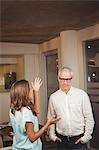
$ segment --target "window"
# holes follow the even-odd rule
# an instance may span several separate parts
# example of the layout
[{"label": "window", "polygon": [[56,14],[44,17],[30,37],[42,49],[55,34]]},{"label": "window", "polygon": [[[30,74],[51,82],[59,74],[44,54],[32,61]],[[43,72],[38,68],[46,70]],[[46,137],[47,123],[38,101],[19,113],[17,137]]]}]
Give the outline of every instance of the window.
[{"label": "window", "polygon": [[99,39],[95,40],[86,41],[85,45],[86,47],[86,52],[87,58],[86,56],[87,60],[86,58],[87,63],[86,61],[87,65],[88,77],[88,82],[99,82]]}]

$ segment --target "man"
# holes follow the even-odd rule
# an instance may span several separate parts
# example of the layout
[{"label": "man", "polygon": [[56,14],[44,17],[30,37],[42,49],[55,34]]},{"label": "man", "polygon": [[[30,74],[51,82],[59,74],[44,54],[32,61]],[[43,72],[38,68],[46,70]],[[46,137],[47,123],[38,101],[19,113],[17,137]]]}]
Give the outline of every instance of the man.
[{"label": "man", "polygon": [[59,86],[60,89],[51,95],[49,100],[48,113],[48,119],[52,117],[61,117],[61,119],[56,123],[56,127],[55,125],[51,125],[49,128],[49,135],[52,140],[57,142],[57,149],[64,150],[85,150],[86,148],[86,143],[91,139],[91,135],[93,131],[94,123],[94,122],[91,105],[89,98],[87,94],[87,93],[80,89],[73,87],[71,83],[73,78],[73,73],[71,69],[67,67],[63,67],[63,68],[59,70],[58,76]]}]

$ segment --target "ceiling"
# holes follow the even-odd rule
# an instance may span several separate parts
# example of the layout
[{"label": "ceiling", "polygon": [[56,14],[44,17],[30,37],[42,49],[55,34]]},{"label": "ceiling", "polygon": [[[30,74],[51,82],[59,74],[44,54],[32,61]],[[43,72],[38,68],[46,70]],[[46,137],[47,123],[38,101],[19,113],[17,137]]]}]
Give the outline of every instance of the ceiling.
[{"label": "ceiling", "polygon": [[64,0],[66,1],[61,0],[53,1],[54,0],[49,1],[45,0],[46,1],[34,0],[0,0],[1,12],[1,19],[0,32],[1,30],[0,38],[0,42],[8,42],[25,43],[29,43],[38,44],[49,40],[56,37],[60,34],[60,32],[68,30],[79,30],[96,24],[99,23],[99,1],[74,1],[76,0],[68,1]]}]

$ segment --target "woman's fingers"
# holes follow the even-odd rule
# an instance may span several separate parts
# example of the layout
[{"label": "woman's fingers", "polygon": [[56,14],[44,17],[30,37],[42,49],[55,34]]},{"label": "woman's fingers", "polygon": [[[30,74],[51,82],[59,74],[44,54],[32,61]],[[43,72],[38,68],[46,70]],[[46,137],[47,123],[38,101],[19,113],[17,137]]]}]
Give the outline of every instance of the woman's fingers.
[{"label": "woman's fingers", "polygon": [[43,83],[41,78],[37,77],[36,77],[33,84],[33,82],[31,82],[33,89],[33,90],[38,91],[39,91],[40,88],[42,84]]}]

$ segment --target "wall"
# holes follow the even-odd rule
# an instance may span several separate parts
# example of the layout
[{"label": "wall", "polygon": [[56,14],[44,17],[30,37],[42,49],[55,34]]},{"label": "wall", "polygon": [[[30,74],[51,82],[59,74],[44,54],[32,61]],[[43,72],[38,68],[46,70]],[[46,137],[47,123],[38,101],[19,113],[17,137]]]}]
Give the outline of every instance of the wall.
[{"label": "wall", "polygon": [[0,43],[0,55],[14,55],[12,54],[16,55],[29,54],[38,54],[39,51],[38,46],[37,44],[26,44],[12,43],[8,43],[2,42],[4,43]]},{"label": "wall", "polygon": [[0,123],[9,121],[9,112],[10,102],[9,93],[8,92],[6,93],[0,93]]},{"label": "wall", "polygon": [[[24,73],[25,79],[26,79],[30,81],[32,81],[36,75],[37,77],[39,73],[39,49],[38,45],[34,44],[24,44],[8,43],[0,43],[0,55],[5,56],[10,57],[10,55],[16,56],[20,55],[18,56],[23,56],[24,58],[24,65],[25,75]],[[9,121],[9,115],[8,115],[10,103],[9,92],[3,92],[1,93],[0,94],[0,123],[7,121]],[[18,59],[18,62],[22,60]],[[35,70],[35,75],[34,73]]]}]

